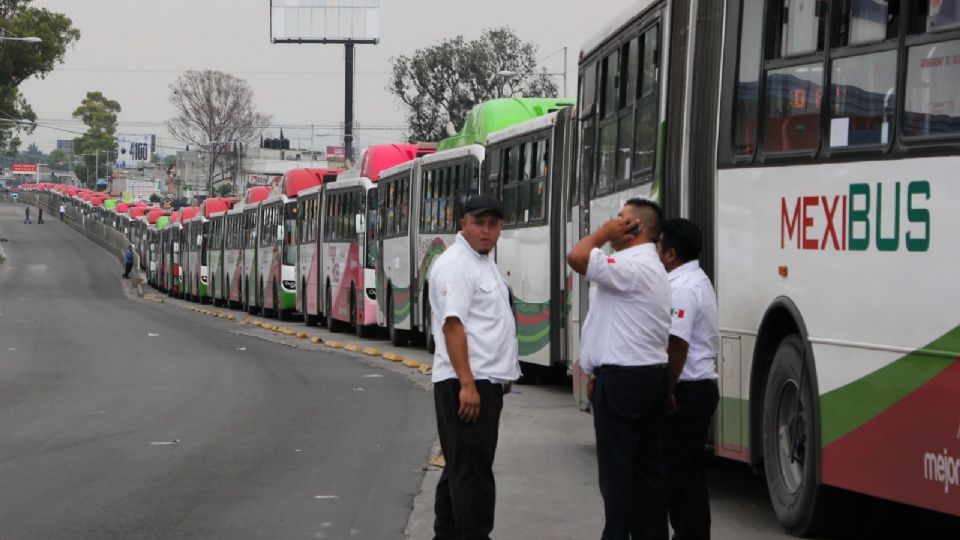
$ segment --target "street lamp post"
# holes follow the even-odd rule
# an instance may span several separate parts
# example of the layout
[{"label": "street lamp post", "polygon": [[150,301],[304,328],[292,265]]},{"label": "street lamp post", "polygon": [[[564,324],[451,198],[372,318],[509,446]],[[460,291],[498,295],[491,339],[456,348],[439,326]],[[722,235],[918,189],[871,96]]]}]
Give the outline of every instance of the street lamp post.
[{"label": "street lamp post", "polygon": [[22,37],[16,36],[1,27],[0,28],[0,41],[9,41],[29,43],[40,43],[43,41],[38,37],[32,36]]}]

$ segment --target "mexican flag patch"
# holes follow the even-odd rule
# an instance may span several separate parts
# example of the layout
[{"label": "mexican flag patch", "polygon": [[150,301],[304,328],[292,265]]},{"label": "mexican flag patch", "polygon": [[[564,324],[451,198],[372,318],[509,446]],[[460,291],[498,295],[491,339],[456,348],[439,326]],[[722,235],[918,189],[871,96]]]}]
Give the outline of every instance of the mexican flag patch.
[{"label": "mexican flag patch", "polygon": [[686,312],[682,309],[678,309],[674,308],[675,309],[671,309],[671,317],[680,319],[684,318]]}]

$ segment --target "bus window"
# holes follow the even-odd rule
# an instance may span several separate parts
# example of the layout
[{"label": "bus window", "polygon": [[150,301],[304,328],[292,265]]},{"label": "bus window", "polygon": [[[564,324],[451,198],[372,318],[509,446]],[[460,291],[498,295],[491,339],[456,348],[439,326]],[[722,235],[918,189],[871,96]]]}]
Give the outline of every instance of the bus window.
[{"label": "bus window", "polygon": [[888,143],[896,104],[897,50],[891,50],[870,54],[843,58],[832,61],[831,98],[830,146],[834,148]]},{"label": "bus window", "polygon": [[516,221],[517,207],[517,184],[506,186],[503,187],[503,207],[504,211],[503,222],[504,225],[513,225]]},{"label": "bus window", "polygon": [[594,120],[591,118],[582,123],[582,130],[580,139],[579,166],[580,185],[579,189],[583,190],[585,197],[589,197],[592,193],[592,189],[594,178],[594,155],[595,135]]},{"label": "bus window", "polygon": [[602,83],[603,89],[600,106],[601,114],[601,118],[606,118],[616,111],[618,88],[619,52],[615,50],[603,60],[602,67],[602,73],[603,79]]},{"label": "bus window", "polygon": [[377,238],[376,234],[377,226],[378,192],[378,188],[372,188],[367,193],[367,209],[365,229],[366,230],[365,267],[371,269],[375,268],[377,257]]},{"label": "bus window", "polygon": [[829,0],[774,0],[772,4],[780,6],[779,18],[781,29],[779,56],[783,58],[801,56],[819,51],[823,49],[826,24],[826,18],[829,8]]},{"label": "bus window", "polygon": [[638,74],[640,78],[638,86],[641,93],[638,99],[633,143],[632,173],[638,182],[646,181],[652,178],[656,155],[657,139],[659,131],[658,99],[659,79],[659,28],[655,24],[641,35],[642,52],[641,57],[643,65]]},{"label": "bus window", "polygon": [[581,97],[580,101],[584,116],[588,116],[594,113],[594,108],[596,97],[597,75],[596,77],[597,68],[597,64],[595,63],[588,66],[584,71],[584,75],[581,81]]},{"label": "bus window", "polygon": [[608,193],[613,190],[613,183],[615,171],[615,156],[617,148],[617,126],[616,122],[612,121],[601,126],[600,131],[598,178],[596,188],[596,194],[599,195]]},{"label": "bus window", "polygon": [[[902,133],[907,137],[947,136],[960,134],[960,101],[957,97],[960,93],[960,39],[912,46],[908,49]],[[944,9],[945,3],[939,9]]]},{"label": "bus window", "polygon": [[766,107],[764,144],[768,152],[786,152],[802,150],[815,150],[819,144],[820,132],[820,107],[823,96],[822,91],[823,68],[821,64],[817,63],[777,69],[768,71],[766,75]]},{"label": "bus window", "polygon": [[897,36],[899,23],[899,3],[879,2],[872,0],[840,0],[840,22],[838,30],[838,46],[859,45],[883,41]]},{"label": "bus window", "polygon": [[409,190],[409,181],[407,177],[404,177],[400,183],[400,219],[399,234],[405,235],[408,227],[408,220],[409,202],[408,198]]},{"label": "bus window", "polygon": [[628,107],[636,98],[639,66],[639,45],[638,38],[633,38],[629,43],[624,45],[621,50],[621,81],[627,81],[621,84],[620,95],[620,108]]},{"label": "bus window", "polygon": [[761,58],[763,12],[763,0],[744,0],[742,11],[737,82],[736,82],[733,127],[733,150],[736,155],[751,156],[755,155],[757,139],[759,84],[762,59]]},{"label": "bus window", "polygon": [[487,179],[483,187],[484,192],[489,194],[498,199],[499,197],[500,163],[501,149],[493,149],[488,156],[485,166],[487,175]]},{"label": "bus window", "polygon": [[534,142],[527,142],[520,147],[521,151],[520,157],[521,171],[520,181],[527,181],[531,179],[533,166],[534,154]]}]

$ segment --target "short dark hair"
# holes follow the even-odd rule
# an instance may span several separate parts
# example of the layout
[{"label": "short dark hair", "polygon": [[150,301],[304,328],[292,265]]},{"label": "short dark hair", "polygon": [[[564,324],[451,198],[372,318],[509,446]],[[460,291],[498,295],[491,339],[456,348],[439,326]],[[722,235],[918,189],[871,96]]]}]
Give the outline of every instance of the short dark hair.
[{"label": "short dark hair", "polygon": [[679,259],[685,263],[699,258],[702,245],[702,232],[692,221],[682,218],[672,218],[664,222],[660,242],[662,250],[665,253],[671,249],[675,250]]},{"label": "short dark hair", "polygon": [[656,241],[660,238],[664,216],[662,209],[656,202],[650,200],[639,198],[631,198],[625,202],[625,205],[634,206],[639,210],[645,225],[649,230],[651,240]]}]

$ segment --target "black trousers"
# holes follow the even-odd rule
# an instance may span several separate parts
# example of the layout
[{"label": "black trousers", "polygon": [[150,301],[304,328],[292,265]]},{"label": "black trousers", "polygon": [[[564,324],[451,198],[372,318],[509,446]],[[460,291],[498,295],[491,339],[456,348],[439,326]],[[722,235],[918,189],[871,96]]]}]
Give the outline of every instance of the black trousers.
[{"label": "black trousers", "polygon": [[434,393],[439,439],[446,463],[436,489],[434,533],[436,540],[461,540],[488,539],[494,525],[495,501],[495,481],[492,469],[497,445],[499,424],[503,401],[503,386],[482,380],[475,381],[481,401],[479,419],[473,423],[466,423],[458,417],[460,384],[456,378],[434,383]]},{"label": "black trousers", "polygon": [[596,434],[600,489],[604,500],[605,522],[602,538],[606,540],[665,540],[668,536],[665,473],[662,452],[662,427],[668,383],[666,365],[638,367],[601,366],[595,370],[596,378],[592,398],[593,415]]},{"label": "black trousers", "polygon": [[677,540],[709,540],[711,524],[708,492],[705,474],[705,449],[708,429],[719,400],[717,380],[702,381],[678,382],[675,391],[677,411],[665,419],[664,438],[667,460],[667,472],[669,491],[669,519]]},{"label": "black trousers", "polygon": [[132,269],[132,263],[125,263],[125,272],[123,277],[125,278],[129,278],[129,275]]}]

